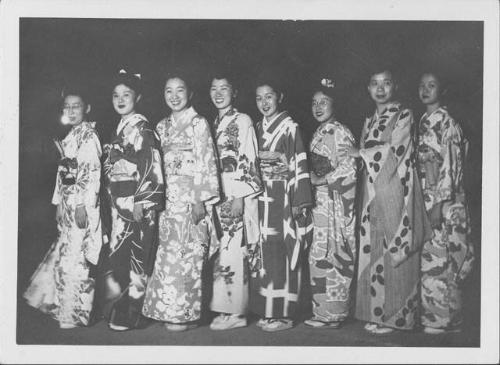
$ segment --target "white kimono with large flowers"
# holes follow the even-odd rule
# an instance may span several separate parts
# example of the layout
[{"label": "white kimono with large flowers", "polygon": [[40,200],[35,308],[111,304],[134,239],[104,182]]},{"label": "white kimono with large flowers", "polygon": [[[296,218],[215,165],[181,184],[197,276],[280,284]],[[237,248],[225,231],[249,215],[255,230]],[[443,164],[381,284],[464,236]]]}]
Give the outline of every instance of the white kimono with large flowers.
[{"label": "white kimono with large flowers", "polygon": [[[100,163],[101,149],[99,140],[94,128],[94,123],[85,122],[73,127],[61,143],[63,154],[58,169],[52,203],[58,206],[56,219],[59,233],[58,237],[33,275],[24,296],[28,304],[50,315],[62,324],[69,325],[87,325],[92,307],[95,282],[89,275],[90,264],[97,264],[102,242],[98,195],[100,184]],[[85,228],[78,228],[75,219],[75,210],[78,205],[86,207],[87,223]]]}]

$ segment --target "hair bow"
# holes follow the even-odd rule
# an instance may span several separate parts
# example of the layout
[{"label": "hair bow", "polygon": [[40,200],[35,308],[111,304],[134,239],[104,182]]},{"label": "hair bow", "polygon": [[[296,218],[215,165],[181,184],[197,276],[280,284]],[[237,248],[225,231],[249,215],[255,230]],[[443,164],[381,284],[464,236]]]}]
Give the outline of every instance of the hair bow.
[{"label": "hair bow", "polygon": [[327,88],[334,88],[335,86],[335,84],[333,80],[324,78],[321,81],[321,85]]},{"label": "hair bow", "polygon": [[[119,74],[127,74],[127,71],[124,69],[120,69]],[[141,79],[141,74],[137,73],[138,74],[132,74],[135,76],[140,79]]]}]

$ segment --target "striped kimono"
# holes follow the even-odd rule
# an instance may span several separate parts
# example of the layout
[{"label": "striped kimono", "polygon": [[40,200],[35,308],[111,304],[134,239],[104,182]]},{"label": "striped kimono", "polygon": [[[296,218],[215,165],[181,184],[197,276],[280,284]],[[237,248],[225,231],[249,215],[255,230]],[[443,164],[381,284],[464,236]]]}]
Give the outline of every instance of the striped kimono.
[{"label": "striped kimono", "polygon": [[362,205],[360,215],[360,246],[358,272],[357,297],[355,314],[356,318],[389,327],[408,330],[414,328],[419,300],[418,291],[420,268],[420,252],[425,236],[429,237],[430,229],[425,212],[420,184],[415,173],[413,157],[414,152],[411,135],[413,116],[410,110],[402,108],[399,103],[392,103],[380,114],[376,113],[366,120],[362,133],[360,154],[365,166],[362,187]]},{"label": "striped kimono", "polygon": [[300,252],[306,238],[313,228],[305,215],[296,220],[292,216],[292,207],[304,208],[312,206],[312,194],[306,153],[298,126],[290,117],[287,112],[282,112],[269,122],[264,119],[259,125],[257,133],[259,149],[260,166],[264,188],[263,194],[259,196],[259,217],[261,236],[261,264],[255,266],[251,279],[250,310],[264,318],[278,318],[293,317],[296,310],[300,291],[301,269],[297,263]]}]

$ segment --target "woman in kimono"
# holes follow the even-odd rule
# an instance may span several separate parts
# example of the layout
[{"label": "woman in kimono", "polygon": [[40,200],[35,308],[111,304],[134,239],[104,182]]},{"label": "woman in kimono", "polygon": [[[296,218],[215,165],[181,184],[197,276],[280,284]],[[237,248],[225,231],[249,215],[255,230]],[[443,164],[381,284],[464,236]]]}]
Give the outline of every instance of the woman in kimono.
[{"label": "woman in kimono", "polygon": [[361,134],[360,148],[345,146],[350,156],[361,157],[363,162],[362,201],[360,216],[360,245],[355,317],[368,322],[364,329],[374,334],[383,334],[391,332],[395,329],[410,330],[414,328],[419,300],[418,292],[420,268],[420,250],[426,236],[430,236],[430,230],[423,205],[423,200],[419,182],[415,174],[413,156],[414,152],[411,135],[413,119],[411,110],[403,108],[394,98],[396,87],[392,73],[387,70],[372,73],[367,91],[377,107],[372,117],[367,118]]},{"label": "woman in kimono", "polygon": [[111,200],[112,228],[109,243],[109,254],[105,262],[104,299],[104,313],[112,330],[121,331],[136,328],[140,322],[147,277],[147,269],[150,263],[156,237],[156,212],[163,208],[163,180],[158,139],[145,117],[134,110],[141,98],[140,78],[122,70],[115,80],[112,98],[114,109],[122,117],[113,135],[111,145],[106,146],[107,156],[104,165],[107,189]]},{"label": "woman in kimono", "polygon": [[102,242],[99,210],[100,164],[101,149],[99,140],[93,124],[86,119],[91,107],[79,90],[68,90],[64,99],[62,122],[71,126],[71,130],[62,141],[55,141],[61,155],[58,168],[52,203],[57,206],[56,218],[58,231],[58,237],[33,275],[24,296],[28,304],[48,314],[58,321],[60,328],[71,328],[88,325],[94,297],[95,280],[89,275],[90,267],[97,264]]},{"label": "woman in kimono", "polygon": [[433,238],[424,244],[421,265],[422,274],[421,283],[421,295],[422,307],[421,320],[426,333],[436,334],[459,329],[462,319],[462,299],[461,284],[472,269],[473,255],[473,246],[469,239],[470,228],[464,188],[463,169],[467,145],[459,125],[450,115],[445,107],[440,104],[444,89],[439,78],[435,74],[427,73],[422,75],[418,91],[421,102],[425,105],[426,111],[420,120],[418,138],[418,152],[419,174],[424,194],[425,205],[434,233]]},{"label": "woman in kimono", "polygon": [[309,221],[308,209],[312,206],[312,194],[306,152],[298,126],[286,112],[279,109],[284,96],[274,81],[263,79],[256,87],[256,104],[263,117],[257,128],[260,166],[264,187],[263,194],[259,196],[259,215],[261,238],[259,247],[260,255],[254,255],[252,266],[258,270],[253,272],[251,280],[250,309],[261,317],[257,324],[265,331],[280,331],[293,327],[293,318],[297,309],[300,291],[301,269],[298,263],[306,235],[312,228]]},{"label": "woman in kimono", "polygon": [[316,89],[312,101],[312,115],[320,125],[314,134],[310,147],[311,166],[311,181],[315,188],[315,199],[316,205],[312,211],[313,221],[313,239],[309,253],[309,266],[311,282],[313,319],[305,320],[305,324],[314,328],[338,328],[348,316],[351,302],[351,284],[353,280],[356,251],[354,203],[356,186],[356,162],[354,158],[346,154],[345,149],[338,146],[355,146],[354,138],[350,130],[336,119],[334,106],[338,101],[338,88],[330,79],[323,79]]},{"label": "woman in kimono", "polygon": [[166,186],[166,207],[159,217],[159,244],[152,276],[148,284],[143,310],[145,316],[164,322],[167,330],[174,331],[183,331],[196,327],[201,314],[202,292],[202,272],[207,255],[210,235],[213,230],[213,224],[206,212],[212,210],[211,205],[219,200],[219,186],[215,150],[208,123],[205,118],[199,115],[190,104],[193,94],[186,81],[186,77],[180,73],[170,74],[166,82],[164,92],[166,104],[171,110],[171,115],[159,122],[156,128],[161,140]]},{"label": "woman in kimono", "polygon": [[256,195],[262,190],[260,176],[257,170],[257,160],[258,150],[256,137],[252,121],[248,115],[241,113],[231,105],[237,91],[233,85],[233,79],[225,74],[219,74],[213,78],[210,90],[210,97],[218,112],[213,128],[217,146],[223,194],[223,199],[216,207],[216,213],[222,229],[222,235],[218,247],[218,253],[215,257],[213,280],[213,292],[210,310],[221,313],[211,323],[210,328],[214,330],[224,330],[234,328],[243,327],[247,325],[246,315],[248,307],[248,298],[249,294],[248,279],[247,244],[252,253],[260,236],[258,224],[258,203]]}]

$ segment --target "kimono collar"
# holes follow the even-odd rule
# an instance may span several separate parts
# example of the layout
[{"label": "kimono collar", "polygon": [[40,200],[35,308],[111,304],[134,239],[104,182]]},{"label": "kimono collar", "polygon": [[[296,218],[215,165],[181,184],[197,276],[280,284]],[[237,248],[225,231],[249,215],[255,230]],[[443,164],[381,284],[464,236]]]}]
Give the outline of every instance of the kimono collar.
[{"label": "kimono collar", "polygon": [[190,107],[183,111],[177,118],[176,120],[173,115],[174,114],[170,114],[169,119],[170,119],[172,124],[178,126],[180,126],[191,122],[193,118],[197,115],[197,113],[191,105]]},{"label": "kimono collar", "polygon": [[96,122],[94,122],[82,121],[81,123],[72,127],[69,134],[79,134],[81,131],[89,129],[94,129],[95,127]]},{"label": "kimono collar", "polygon": [[142,121],[147,121],[147,119],[141,114],[136,113],[129,116],[125,118],[122,118],[119,123],[117,129],[116,134],[119,135],[126,125],[132,127]]},{"label": "kimono collar", "polygon": [[375,118],[377,119],[382,116],[386,114],[396,112],[401,108],[401,104],[400,103],[396,101],[397,102],[392,102],[387,105],[384,109],[380,115],[379,114],[377,108],[375,111]]},{"label": "kimono collar", "polygon": [[332,122],[327,122],[321,123],[319,127],[316,130],[313,136],[311,143],[311,148],[312,148],[317,145],[320,141],[323,141],[323,139],[327,133],[333,135],[334,135],[335,131],[334,130],[339,126],[339,122],[338,121],[334,121]]},{"label": "kimono collar", "polygon": [[445,106],[441,106],[435,110],[430,114],[429,115],[425,112],[422,116],[421,120],[425,120],[426,119],[430,121],[431,120],[432,120],[435,115],[439,114],[443,114],[447,113],[447,107]]},{"label": "kimono collar", "polygon": [[335,120],[334,121],[321,123],[317,130],[320,132],[329,127],[337,127],[339,124],[339,122]]},{"label": "kimono collar", "polygon": [[225,112],[222,116],[222,117],[217,116],[214,125],[216,131],[223,128],[224,127],[226,123],[223,123],[223,122],[226,117],[230,117],[236,115],[238,112],[236,108],[231,107],[230,109]]},{"label": "kimono collar", "polygon": [[264,131],[269,133],[273,133],[273,132],[282,120],[286,119],[289,116],[287,111],[283,111],[276,116],[270,121],[267,121],[265,117],[263,118],[262,122],[262,126]]}]

